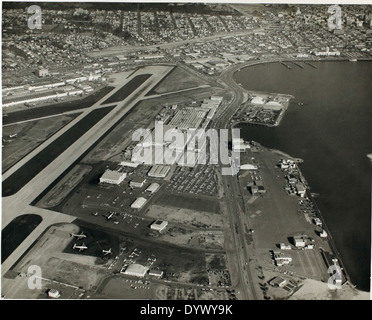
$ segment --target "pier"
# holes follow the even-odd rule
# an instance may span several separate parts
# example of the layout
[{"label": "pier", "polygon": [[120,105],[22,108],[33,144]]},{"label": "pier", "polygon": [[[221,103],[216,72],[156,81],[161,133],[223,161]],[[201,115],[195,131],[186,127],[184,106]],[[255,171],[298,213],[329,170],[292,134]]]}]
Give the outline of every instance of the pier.
[{"label": "pier", "polygon": [[293,68],[292,67],[281,61],[280,63],[289,69]]},{"label": "pier", "polygon": [[301,68],[304,69],[304,66],[297,62],[293,61],[291,61],[292,63]]},{"label": "pier", "polygon": [[302,61],[305,63],[309,65],[314,68],[317,68],[317,66],[316,66],[311,63],[307,61]]}]

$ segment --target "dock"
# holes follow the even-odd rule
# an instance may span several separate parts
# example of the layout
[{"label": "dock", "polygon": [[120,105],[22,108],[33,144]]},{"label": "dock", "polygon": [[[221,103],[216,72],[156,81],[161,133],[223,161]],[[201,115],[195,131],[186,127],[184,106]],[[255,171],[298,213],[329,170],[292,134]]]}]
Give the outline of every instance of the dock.
[{"label": "dock", "polygon": [[293,68],[292,67],[281,61],[280,63],[289,69]]},{"label": "dock", "polygon": [[307,61],[302,61],[305,63],[309,65],[314,68],[317,68],[317,66],[316,66],[311,63]]},{"label": "dock", "polygon": [[304,69],[304,66],[297,62],[293,61],[291,61],[292,63],[301,68]]}]

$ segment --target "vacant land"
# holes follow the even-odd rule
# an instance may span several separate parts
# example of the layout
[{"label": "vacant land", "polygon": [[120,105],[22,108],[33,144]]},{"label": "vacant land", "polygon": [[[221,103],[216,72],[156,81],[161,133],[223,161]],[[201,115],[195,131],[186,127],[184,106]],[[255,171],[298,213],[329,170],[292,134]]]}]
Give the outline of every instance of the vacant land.
[{"label": "vacant land", "polygon": [[179,208],[171,206],[157,205],[152,205],[146,213],[146,217],[152,217],[156,219],[166,220],[171,222],[190,225],[198,227],[217,228],[223,227],[222,216],[212,213],[204,211],[200,211],[183,208]]},{"label": "vacant land", "polygon": [[156,200],[155,203],[162,206],[168,206],[186,209],[212,213],[220,214],[220,208],[218,200],[208,199],[202,198],[202,197],[177,195],[163,194]]},{"label": "vacant land", "polygon": [[196,77],[191,74],[185,70],[177,67],[156,87],[149,94],[158,94],[170,92],[185,89],[192,88],[207,84],[207,83]]},{"label": "vacant land", "polygon": [[[3,146],[2,153],[3,151],[2,163],[3,173],[7,170],[22,158],[28,154],[34,149],[63,127],[78,115],[78,113],[74,114],[60,116],[32,121],[24,123],[11,125],[3,127]],[[10,138],[9,136],[13,135],[17,133],[16,137]]]},{"label": "vacant land", "polygon": [[91,166],[83,165],[77,165],[56,184],[43,198],[37,205],[38,206],[44,208],[51,208],[56,206],[61,203],[61,202],[79,183],[91,170]]},{"label": "vacant land", "polygon": [[171,227],[164,231],[160,234],[155,235],[161,240],[178,245],[185,246],[192,248],[200,249],[198,248],[213,250],[223,250],[224,240],[223,231],[194,231],[181,228],[177,227]]}]

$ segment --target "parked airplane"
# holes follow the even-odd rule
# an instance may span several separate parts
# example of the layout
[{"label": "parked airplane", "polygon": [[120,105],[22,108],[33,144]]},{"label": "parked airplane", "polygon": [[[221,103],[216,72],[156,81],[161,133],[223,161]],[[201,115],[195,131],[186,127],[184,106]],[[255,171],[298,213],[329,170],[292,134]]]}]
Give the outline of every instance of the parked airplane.
[{"label": "parked airplane", "polygon": [[80,239],[88,237],[82,232],[80,233],[82,234],[76,234],[72,233],[71,236],[74,237],[75,237],[80,240]]},{"label": "parked airplane", "polygon": [[108,255],[112,253],[111,248],[108,250],[102,250],[102,252],[104,255]]},{"label": "parked airplane", "polygon": [[73,249],[79,249],[79,253],[80,252],[84,250],[88,249],[88,248],[83,242],[83,244],[79,246],[75,244],[74,243]]},{"label": "parked airplane", "polygon": [[117,213],[113,212],[110,211],[108,216],[106,216],[106,219],[109,220],[113,218],[113,216],[114,218],[116,214]]}]

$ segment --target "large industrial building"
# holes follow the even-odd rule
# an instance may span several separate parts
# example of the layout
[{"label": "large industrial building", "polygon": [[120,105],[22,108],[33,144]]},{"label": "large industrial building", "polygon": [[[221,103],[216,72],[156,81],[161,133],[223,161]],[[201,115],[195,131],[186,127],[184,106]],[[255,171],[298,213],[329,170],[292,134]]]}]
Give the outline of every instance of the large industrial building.
[{"label": "large industrial building", "polygon": [[141,197],[137,198],[131,205],[131,208],[135,209],[139,209],[145,204],[147,200],[145,198]]},{"label": "large industrial building", "polygon": [[166,221],[160,220],[156,220],[155,222],[150,225],[150,229],[151,229],[161,232],[165,229],[168,224],[168,222]]},{"label": "large industrial building", "polygon": [[130,264],[123,273],[126,275],[141,277],[141,278],[145,276],[148,270],[148,268],[139,264]]},{"label": "large industrial building", "polygon": [[152,167],[148,173],[149,178],[150,177],[159,178],[165,178],[167,175],[170,169],[170,167],[168,166],[160,165],[156,165]]},{"label": "large industrial building", "polygon": [[195,108],[191,108],[189,109],[184,109],[177,111],[177,112],[170,122],[169,125],[175,127],[179,129],[183,129],[198,128],[205,117],[206,116],[206,112],[202,110]]},{"label": "large industrial building", "polygon": [[142,188],[145,183],[146,183],[146,179],[144,178],[137,178],[132,180],[131,180],[129,184],[131,188]]},{"label": "large industrial building", "polygon": [[144,191],[149,192],[152,194],[154,193],[159,189],[160,185],[157,183],[153,183]]},{"label": "large industrial building", "polygon": [[125,179],[127,174],[125,172],[121,172],[110,170],[106,170],[104,174],[102,175],[100,179],[100,183],[105,183],[118,185]]}]

